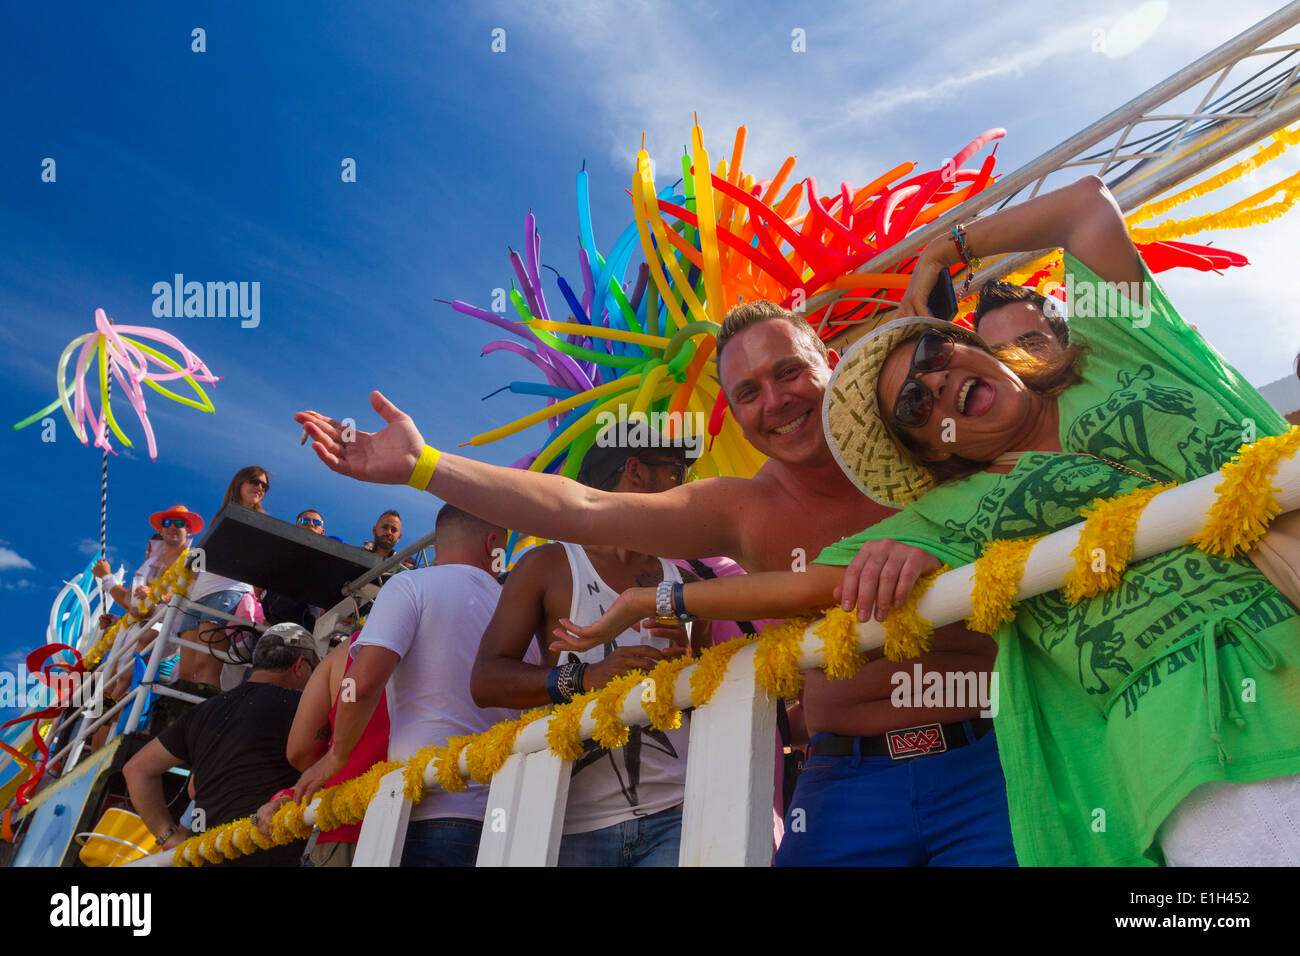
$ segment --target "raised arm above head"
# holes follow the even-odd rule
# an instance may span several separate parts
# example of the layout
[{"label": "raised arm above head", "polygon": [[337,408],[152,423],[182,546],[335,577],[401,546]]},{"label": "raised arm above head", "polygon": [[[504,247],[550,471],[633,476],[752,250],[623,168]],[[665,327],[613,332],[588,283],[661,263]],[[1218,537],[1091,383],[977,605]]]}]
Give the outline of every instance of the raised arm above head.
[{"label": "raised arm above head", "polygon": [[[736,553],[739,547],[737,490],[740,479],[709,479],[655,494],[620,494],[595,490],[563,477],[491,465],[452,454],[440,453],[430,480],[420,489],[479,517],[528,534],[581,544],[616,546],[664,557],[696,557]],[[388,425],[376,434],[345,428],[339,421],[309,410],[294,415],[313,440],[313,448],[324,463],[336,472],[365,482],[405,484],[419,464],[426,443],[412,419],[376,391],[371,393],[371,404]]]},{"label": "raised arm above head", "polygon": [[[1140,259],[1114,197],[1098,176],[1088,176],[1064,187],[967,223],[963,228],[969,254],[975,257],[1062,247],[1105,280],[1116,283],[1141,281],[1143,274]],[[954,237],[949,233],[932,241],[922,252],[913,271],[913,277],[896,313],[900,316],[926,315],[926,301],[940,272],[962,262]]]}]

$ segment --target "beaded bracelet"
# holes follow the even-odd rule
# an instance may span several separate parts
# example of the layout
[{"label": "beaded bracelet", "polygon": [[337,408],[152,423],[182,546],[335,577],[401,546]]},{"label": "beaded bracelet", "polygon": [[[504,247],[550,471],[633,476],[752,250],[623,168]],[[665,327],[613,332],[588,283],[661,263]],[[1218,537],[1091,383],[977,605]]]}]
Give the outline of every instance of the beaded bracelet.
[{"label": "beaded bracelet", "polygon": [[967,267],[968,273],[962,289],[961,295],[962,299],[968,294],[976,271],[982,268],[982,262],[980,258],[971,254],[965,232],[965,225],[959,224],[952,227],[950,231],[952,240],[956,246],[959,257],[963,264]]}]

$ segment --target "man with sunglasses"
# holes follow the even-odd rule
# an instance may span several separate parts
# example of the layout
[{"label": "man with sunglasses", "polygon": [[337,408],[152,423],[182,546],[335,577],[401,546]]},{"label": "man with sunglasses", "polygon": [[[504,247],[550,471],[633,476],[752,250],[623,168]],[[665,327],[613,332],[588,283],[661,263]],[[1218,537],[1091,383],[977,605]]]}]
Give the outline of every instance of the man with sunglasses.
[{"label": "man with sunglasses", "polygon": [[[521,709],[570,701],[576,694],[600,688],[614,678],[638,669],[648,672],[663,658],[680,655],[686,650],[687,630],[677,623],[625,630],[606,645],[559,656],[549,648],[559,621],[603,613],[626,587],[667,585],[697,578],[662,559],[621,548],[549,543],[525,553],[507,577],[499,604],[482,638],[469,685],[476,704]],[[625,747],[609,751],[588,739],[582,755],[574,761],[558,862],[562,866],[676,866],[678,861],[689,721],[667,733],[635,726]],[[651,433],[644,423],[619,422],[602,433],[585,455],[577,480],[588,487],[648,497],[680,486],[687,471],[685,448]],[[698,649],[708,644],[708,627],[695,625],[689,641]],[[535,641],[542,663],[524,661]]]},{"label": "man with sunglasses", "polygon": [[[381,432],[348,434],[340,421],[309,411],[297,413],[319,457],[334,470],[362,481],[409,484],[472,512],[552,539],[626,548],[675,557],[729,556],[749,572],[804,569],[825,547],[895,513],[864,495],[839,466],[825,438],[822,405],[836,356],[803,318],[769,302],[754,300],[729,311],[717,340],[718,375],[730,408],[746,439],[769,459],[753,477],[698,480],[654,495],[609,494],[553,476],[489,465],[427,447],[413,420],[376,391],[370,402],[387,424]],[[977,706],[926,706],[923,699],[894,704],[895,679],[918,663],[926,673],[988,674],[997,650],[993,640],[954,624],[935,631],[930,653],[900,665],[873,655],[853,679],[829,681],[820,670],[805,673],[802,715],[814,744],[795,793],[777,863],[803,864],[903,865],[933,863],[1014,864],[1004,780],[995,750],[978,768],[979,799],[971,799],[971,780],[952,776],[946,791],[915,792],[913,767],[948,760],[988,733]],[[906,558],[895,578],[876,584],[883,558],[857,559],[847,567],[839,596],[844,607],[883,620],[891,606],[900,607],[930,558],[923,550],[894,542],[895,553]],[[936,723],[946,732],[944,749],[890,751],[889,742]],[[821,769],[826,761],[853,762],[852,775],[841,780]],[[870,773],[872,792],[864,798],[859,784]],[[412,470],[432,457],[433,468]]]},{"label": "man with sunglasses", "polygon": [[[181,504],[150,516],[150,523],[161,541],[157,544],[151,539],[145,560],[134,576],[132,589],[129,593],[115,578],[110,578],[110,594],[119,605],[127,607],[143,598],[147,594],[148,586],[174,563],[185,550],[191,535],[200,533],[204,526],[203,519]],[[109,574],[111,569],[107,561],[102,559],[92,569],[95,576],[101,578]]]},{"label": "man with sunglasses", "polygon": [[321,535],[325,535],[324,521],[319,511],[312,509],[308,509],[299,513],[296,520],[298,525],[304,527],[309,531]]}]

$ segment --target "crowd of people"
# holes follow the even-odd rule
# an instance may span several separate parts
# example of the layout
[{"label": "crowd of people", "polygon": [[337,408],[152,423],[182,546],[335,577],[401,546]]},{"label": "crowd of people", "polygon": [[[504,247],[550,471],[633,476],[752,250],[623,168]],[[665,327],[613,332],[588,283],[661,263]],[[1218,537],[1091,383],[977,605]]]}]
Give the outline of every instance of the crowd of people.
[{"label": "crowd of people", "polygon": [[[386,427],[345,437],[341,422],[313,411],[297,414],[325,465],[354,480],[411,485],[446,502],[436,519],[436,565],[398,573],[382,587],[360,631],[317,664],[309,634],[296,624],[279,624],[261,636],[248,683],[194,708],[132,760],[132,800],[165,848],[188,834],[159,809],[154,780],[177,761],[191,762],[194,795],[210,826],[250,813],[264,826],[280,801],[305,799],[385,758],[396,761],[536,706],[560,702],[732,635],[834,605],[884,621],[939,564],[966,565],[990,542],[1028,538],[1075,525],[1092,501],[1215,472],[1240,448],[1244,420],[1262,435],[1283,434],[1287,423],[1179,315],[1139,258],[1111,194],[1093,177],[957,228],[921,251],[897,315],[838,357],[801,317],[762,300],[732,308],[716,341],[717,370],[732,416],[768,462],[753,478],[688,479],[687,448],[653,441],[624,422],[588,451],[577,480],[493,466],[429,448],[413,421],[376,391],[371,401]],[[799,699],[782,702],[778,754],[807,760],[777,760],[774,841],[776,865],[1253,865],[1300,864],[1300,684],[1292,667],[1300,612],[1248,558],[1216,558],[1186,546],[1130,565],[1119,589],[1071,603],[1058,590],[1021,602],[1014,619],[990,637],[959,623],[936,628],[928,651],[900,665],[873,651],[855,678],[835,681],[808,671]],[[679,847],[690,716],[679,731],[634,730],[627,746],[611,752],[591,742],[572,764],[559,865],[675,865]],[[926,313],[938,277],[979,255],[1062,247],[1070,286],[1142,290],[1116,315],[1106,295],[1068,306],[1012,285],[986,285],[970,329]],[[487,789],[473,784],[460,794],[434,790],[411,812],[402,865],[473,865],[487,808]],[[1002,692],[992,716],[980,716],[987,702],[895,695],[896,674],[913,669],[987,682],[996,667]],[[357,833],[314,834],[305,864],[349,865]],[[501,583],[495,562],[508,527],[554,541],[524,554]],[[266,473],[238,474],[227,497],[260,507]],[[209,729],[243,706],[248,728],[212,743]],[[392,553],[386,517],[375,526],[374,550]],[[233,589],[221,580],[203,592],[229,604]],[[320,512],[304,510],[298,521],[324,533]],[[258,784],[232,799],[247,766]]]}]

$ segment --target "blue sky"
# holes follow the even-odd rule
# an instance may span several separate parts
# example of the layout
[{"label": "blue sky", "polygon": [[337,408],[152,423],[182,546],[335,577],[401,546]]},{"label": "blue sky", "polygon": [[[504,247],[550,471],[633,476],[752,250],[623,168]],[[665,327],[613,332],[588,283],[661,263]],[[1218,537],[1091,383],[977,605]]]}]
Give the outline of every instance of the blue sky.
[{"label": "blue sky", "polygon": [[[129,407],[116,408],[136,447],[110,460],[110,553],[133,569],[144,549],[148,514],[180,501],[210,519],[234,470],[258,462],[272,475],[266,510],[287,520],[308,505],[324,512],[329,532],[359,544],[382,509],[402,511],[408,540],[429,529],[438,502],[406,489],[362,485],[331,474],[299,440],[292,412],[310,406],[375,427],[366,394],[377,386],[418,421],[428,441],[445,449],[533,409],[527,398],[482,395],[512,379],[533,377],[517,357],[478,355],[490,330],[433,301],[458,298],[488,306],[493,289],[510,284],[506,244],[522,247],[524,214],[537,214],[544,261],[576,274],[575,172],[587,162],[597,242],[605,249],[631,218],[626,189],[643,130],[650,154],[675,165],[697,110],[713,156],[728,154],[737,125],[749,127],[745,169],[765,179],[790,152],[823,184],[862,183],[905,159],[933,168],[985,128],[1006,126],[998,168],[1008,173],[1271,12],[1271,3],[1174,2],[1149,37],[1122,17],[1136,4],[1074,3],[1071,19],[1040,3],[888,5],[822,3],[807,11],[772,3],[686,4],[281,4],[20,5],[7,12],[0,59],[7,99],[0,162],[0,392],[6,426],[54,398],[53,367],[66,342],[91,328],[96,306],[125,323],[161,326],[181,338],[219,375],[213,417],[149,396],[160,457],[151,463]],[[5,486],[15,490],[0,524],[0,587],[7,615],[0,655],[5,670],[42,641],[50,603],[62,581],[81,570],[98,540],[100,453],[79,444],[61,418],[54,443],[42,443],[39,428],[0,431]],[[1264,228],[1211,237],[1255,263],[1230,275],[1176,274],[1165,283],[1186,314],[1257,385],[1287,374],[1300,342],[1300,326],[1277,310],[1300,229],[1294,214]],[[193,280],[261,283],[260,325],[245,329],[235,318],[153,318],[151,287],[179,272]],[[537,432],[477,453],[504,464],[537,446]],[[1121,58],[1096,53],[1094,39],[1117,29],[1139,47]],[[1300,160],[1288,155],[1260,173],[1259,186],[1297,171]],[[206,30],[206,53],[191,51],[192,28]],[[56,160],[57,181],[41,182],[43,158]],[[356,159],[356,183],[341,181],[341,162]],[[805,31],[806,53],[791,51],[793,29]],[[492,52],[493,30],[504,30],[505,52]]]}]

